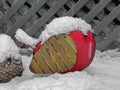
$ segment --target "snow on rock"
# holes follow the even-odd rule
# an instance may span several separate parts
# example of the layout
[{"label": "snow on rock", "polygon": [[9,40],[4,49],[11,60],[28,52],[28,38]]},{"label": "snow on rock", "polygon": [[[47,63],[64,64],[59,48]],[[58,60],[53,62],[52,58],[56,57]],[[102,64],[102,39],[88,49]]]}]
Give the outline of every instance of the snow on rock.
[{"label": "snow on rock", "polygon": [[38,41],[37,39],[31,37],[25,33],[22,29],[18,29],[16,32],[15,37],[17,40],[24,44],[33,48],[34,48]]},{"label": "snow on rock", "polygon": [[23,77],[17,77],[13,79],[12,80],[11,82],[3,84],[0,84],[0,90],[120,90],[120,51],[119,53],[117,49],[113,50],[109,50],[104,52],[96,51],[95,57],[92,63],[89,67],[82,71],[77,71],[72,73],[60,74],[56,73],[51,75],[38,75],[32,74],[29,70],[29,66],[28,68],[31,58],[32,60],[32,57],[22,56],[23,61],[23,65],[25,68],[24,72],[22,76]]},{"label": "snow on rock", "polygon": [[0,63],[1,63],[5,60],[10,57],[13,57],[17,59],[19,56],[18,51],[19,53],[19,48],[17,47],[15,43],[10,36],[9,36],[5,34],[0,34]]},{"label": "snow on rock", "polygon": [[43,43],[49,38],[52,36],[56,35],[69,33],[70,31],[79,30],[83,32],[85,34],[87,34],[88,31],[92,31],[91,26],[85,22],[85,21],[80,18],[76,18],[68,16],[64,16],[66,17],[61,17],[53,19],[53,21],[52,21],[47,25],[45,29],[41,34],[39,38],[39,40]]}]

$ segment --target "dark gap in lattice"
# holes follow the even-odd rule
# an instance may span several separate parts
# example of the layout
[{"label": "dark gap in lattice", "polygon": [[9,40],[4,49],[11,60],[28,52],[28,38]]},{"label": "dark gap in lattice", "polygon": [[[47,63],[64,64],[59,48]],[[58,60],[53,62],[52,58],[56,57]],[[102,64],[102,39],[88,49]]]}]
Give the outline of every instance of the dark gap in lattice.
[{"label": "dark gap in lattice", "polygon": [[108,9],[104,8],[104,11],[105,15],[108,15],[110,12]]},{"label": "dark gap in lattice", "polygon": [[36,14],[39,18],[42,17],[37,11]]},{"label": "dark gap in lattice", "polygon": [[48,4],[44,4],[43,6],[45,10],[46,8],[46,10],[50,9],[50,6]]},{"label": "dark gap in lattice", "polygon": [[88,13],[90,10],[88,7],[84,6],[81,8],[85,13]]},{"label": "dark gap in lattice", "polygon": [[112,21],[117,25],[120,25],[120,21],[116,18]]},{"label": "dark gap in lattice", "polygon": [[72,0],[76,3],[80,0]]},{"label": "dark gap in lattice", "polygon": [[78,17],[76,14],[72,17]]},{"label": "dark gap in lattice", "polygon": [[41,16],[43,15],[49,10],[47,9],[51,9],[50,8],[48,4],[44,4],[36,13],[39,17],[43,17]]},{"label": "dark gap in lattice", "polygon": [[96,20],[99,20],[99,18],[97,17],[93,18]]},{"label": "dark gap in lattice", "polygon": [[66,5],[62,6],[66,9],[67,12],[70,8]]},{"label": "dark gap in lattice", "polygon": [[45,8],[43,7],[39,9],[36,13],[38,16],[39,17],[40,16],[41,17],[47,12]]},{"label": "dark gap in lattice", "polygon": [[56,14],[53,16],[58,17],[60,16]]},{"label": "dark gap in lattice", "polygon": [[23,5],[25,5],[29,8],[31,8],[31,6],[28,2],[24,2],[26,3]]},{"label": "dark gap in lattice", "polygon": [[18,11],[19,14],[22,15],[26,13],[31,7],[31,5],[27,2],[25,3],[24,4],[24,5],[20,7],[20,9]]},{"label": "dark gap in lattice", "polygon": [[106,7],[97,15],[97,16],[93,18],[93,20],[97,20],[102,21],[105,17],[106,16],[111,13],[110,12]]},{"label": "dark gap in lattice", "polygon": [[6,2],[11,8],[12,5],[7,1]]},{"label": "dark gap in lattice", "polygon": [[113,2],[117,7],[120,3],[120,0],[112,0],[112,4]]},{"label": "dark gap in lattice", "polygon": [[97,2],[98,4],[100,0],[92,0],[93,2],[97,4]]}]

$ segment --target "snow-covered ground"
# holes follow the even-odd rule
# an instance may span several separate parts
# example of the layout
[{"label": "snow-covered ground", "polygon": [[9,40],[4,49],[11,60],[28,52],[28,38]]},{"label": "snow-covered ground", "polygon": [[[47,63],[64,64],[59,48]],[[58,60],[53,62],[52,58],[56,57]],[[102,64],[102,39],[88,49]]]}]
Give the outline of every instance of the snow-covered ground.
[{"label": "snow-covered ground", "polygon": [[91,65],[84,70],[82,71],[78,71],[73,73],[61,74],[55,73],[57,74],[49,75],[45,75],[47,76],[41,75],[35,75],[30,72],[28,68],[29,64],[30,61],[32,57],[22,56],[23,61],[23,65],[25,68],[22,77],[17,77],[11,80],[12,81],[7,83],[1,84],[0,85],[0,90],[120,90],[120,52],[117,51],[117,49],[113,50],[109,50],[104,52],[96,51],[96,53],[93,61]]}]

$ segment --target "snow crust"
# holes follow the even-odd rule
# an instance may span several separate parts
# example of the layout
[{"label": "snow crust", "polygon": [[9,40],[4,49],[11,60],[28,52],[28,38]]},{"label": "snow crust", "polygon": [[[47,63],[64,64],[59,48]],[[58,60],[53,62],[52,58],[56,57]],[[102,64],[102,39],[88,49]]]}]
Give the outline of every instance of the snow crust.
[{"label": "snow crust", "polygon": [[18,55],[19,52],[19,49],[16,45],[14,41],[13,41],[11,37],[5,34],[0,34],[0,63],[1,63],[5,60],[10,57],[13,57],[17,59],[19,57],[19,53]]},{"label": "snow crust", "polygon": [[24,69],[25,69],[23,74],[22,77],[17,77],[13,79],[12,80],[11,82],[3,84],[0,84],[0,90],[120,90],[120,51],[119,53],[117,49],[113,50],[109,50],[104,52],[101,52],[97,50],[96,51],[95,57],[91,65],[84,70],[82,71],[78,71],[71,73],[61,74],[57,73],[50,75],[36,75],[31,73],[28,68],[30,62],[32,58],[32,55],[31,57],[23,56],[22,57]]},{"label": "snow crust", "polygon": [[64,16],[66,17],[61,17],[53,19],[46,27],[41,34],[39,38],[39,40],[43,43],[49,38],[52,36],[61,34],[65,34],[71,32],[72,31],[79,30],[83,32],[85,34],[87,34],[88,31],[92,31],[93,32],[92,28],[91,30],[91,25],[90,25],[80,18],[76,18],[68,16]]}]

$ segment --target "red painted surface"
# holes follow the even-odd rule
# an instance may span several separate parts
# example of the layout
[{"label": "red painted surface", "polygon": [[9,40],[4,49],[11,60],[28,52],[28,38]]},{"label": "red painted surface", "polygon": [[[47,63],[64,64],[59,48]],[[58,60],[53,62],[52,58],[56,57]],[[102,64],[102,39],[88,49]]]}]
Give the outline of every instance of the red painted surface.
[{"label": "red painted surface", "polygon": [[94,37],[93,37],[91,32],[88,32],[88,36],[86,37],[84,37],[84,34],[82,32],[78,31],[74,31],[72,32],[68,35],[72,38],[76,45],[77,53],[76,58],[76,62],[72,69],[67,72],[71,71],[69,72],[71,72],[79,70],[83,70],[85,68],[91,63],[94,56],[95,50],[95,41]]},{"label": "red painted surface", "polygon": [[[88,34],[86,38],[83,33],[80,31],[74,31],[69,34],[69,35],[73,40],[75,43],[77,51],[76,57],[76,61],[75,64],[71,70],[70,70],[66,72],[71,72],[75,71],[82,70],[88,66],[89,66],[92,61],[93,57],[94,57],[95,49],[95,41],[94,37],[90,31],[89,30]],[[34,48],[33,53],[34,54],[39,50],[41,46],[40,41],[37,45],[36,43],[36,48]],[[66,73],[65,71],[64,73]]]},{"label": "red painted surface", "polygon": [[40,41],[39,43],[37,43],[35,48],[33,50],[33,54],[34,54],[40,49],[41,45]]}]

